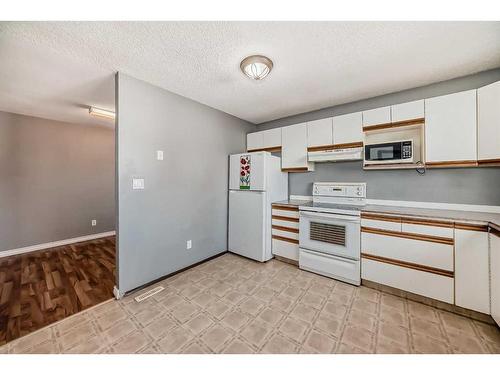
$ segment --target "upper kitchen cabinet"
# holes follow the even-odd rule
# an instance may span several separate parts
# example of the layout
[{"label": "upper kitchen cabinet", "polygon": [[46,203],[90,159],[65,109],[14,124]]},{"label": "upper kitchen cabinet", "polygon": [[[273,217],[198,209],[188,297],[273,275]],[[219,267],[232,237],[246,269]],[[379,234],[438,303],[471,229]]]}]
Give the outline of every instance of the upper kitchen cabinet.
[{"label": "upper kitchen cabinet", "polygon": [[281,128],[276,128],[268,130],[252,133],[247,134],[247,151],[262,151],[277,152],[281,151]]},{"label": "upper kitchen cabinet", "polygon": [[363,111],[362,116],[363,120],[362,121],[363,127],[367,127],[384,124],[391,123],[391,107],[387,106],[366,111]]},{"label": "upper kitchen cabinet", "polygon": [[327,118],[313,121],[307,123],[307,144],[309,150],[314,150],[320,148],[324,146],[331,146],[333,143],[333,135],[332,118]]},{"label": "upper kitchen cabinet", "polygon": [[256,132],[252,133],[248,133],[247,136],[247,151],[249,151],[258,150],[263,148],[263,132]]},{"label": "upper kitchen cabinet", "polygon": [[403,122],[420,122],[424,121],[425,114],[424,107],[424,100],[419,100],[417,101],[409,102],[391,106],[391,117],[392,123]]},{"label": "upper kitchen cabinet", "polygon": [[314,163],[308,163],[308,151],[307,130],[308,132],[307,123],[302,123],[281,128],[282,132],[282,157],[281,162],[283,171],[292,172],[305,172],[314,170]]},{"label": "upper kitchen cabinet", "polygon": [[478,123],[478,163],[481,165],[500,165],[500,81],[481,88],[477,89]]},{"label": "upper kitchen cabinet", "polygon": [[363,133],[362,129],[363,119],[362,112],[357,112],[333,117],[333,144],[342,147],[362,147],[363,139]]},{"label": "upper kitchen cabinet", "polygon": [[432,167],[477,166],[477,148],[476,143],[477,139],[476,134],[477,129],[476,114],[476,102],[477,90],[471,90],[428,99],[425,100],[425,131],[426,165]]}]

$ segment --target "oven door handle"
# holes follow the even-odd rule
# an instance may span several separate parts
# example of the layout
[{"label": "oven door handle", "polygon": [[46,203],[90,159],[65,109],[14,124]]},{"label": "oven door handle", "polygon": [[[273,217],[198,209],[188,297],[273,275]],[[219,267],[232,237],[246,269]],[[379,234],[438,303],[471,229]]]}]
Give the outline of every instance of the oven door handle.
[{"label": "oven door handle", "polygon": [[320,213],[305,211],[300,211],[299,215],[301,216],[299,217],[310,218],[320,218],[328,220],[329,219],[336,219],[344,221],[355,222],[360,222],[360,217],[356,216],[356,217],[346,215],[342,215],[327,213]]}]

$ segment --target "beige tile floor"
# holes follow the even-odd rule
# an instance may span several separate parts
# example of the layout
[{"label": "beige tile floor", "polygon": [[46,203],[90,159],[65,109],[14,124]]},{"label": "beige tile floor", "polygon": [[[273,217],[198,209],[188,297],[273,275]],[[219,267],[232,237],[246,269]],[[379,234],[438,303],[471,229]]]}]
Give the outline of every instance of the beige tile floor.
[{"label": "beige tile floor", "polygon": [[364,287],[358,288],[301,270],[294,266],[274,260],[263,265],[229,253],[158,283],[165,287],[164,291],[140,303],[134,302],[134,294],[120,301],[109,301],[1,347],[0,353],[500,353],[500,333],[497,327],[476,321]]}]

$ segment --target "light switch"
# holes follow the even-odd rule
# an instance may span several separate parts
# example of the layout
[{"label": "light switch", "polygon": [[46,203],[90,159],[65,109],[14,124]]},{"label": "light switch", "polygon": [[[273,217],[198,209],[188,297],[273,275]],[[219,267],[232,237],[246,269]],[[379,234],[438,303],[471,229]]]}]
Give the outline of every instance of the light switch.
[{"label": "light switch", "polygon": [[162,150],[158,150],[157,152],[156,150],[157,160],[163,160],[163,152]]},{"label": "light switch", "polygon": [[140,189],[144,189],[144,179],[142,178],[133,178],[133,189],[136,190]]}]

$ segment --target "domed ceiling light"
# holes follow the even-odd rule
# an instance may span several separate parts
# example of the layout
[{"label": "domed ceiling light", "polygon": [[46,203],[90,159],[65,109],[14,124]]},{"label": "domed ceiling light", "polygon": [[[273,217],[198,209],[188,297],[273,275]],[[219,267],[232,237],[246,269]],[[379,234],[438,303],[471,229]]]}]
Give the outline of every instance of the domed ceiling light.
[{"label": "domed ceiling light", "polygon": [[262,80],[269,74],[273,67],[273,63],[270,59],[265,56],[259,55],[253,55],[247,57],[240,62],[240,67],[243,73],[250,78],[254,80]]}]

